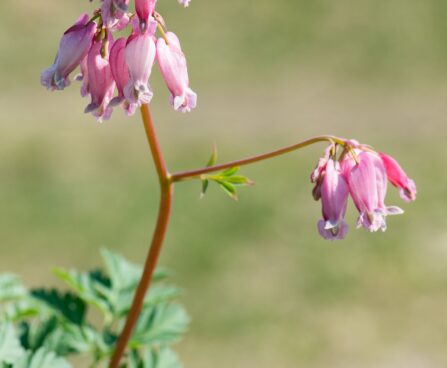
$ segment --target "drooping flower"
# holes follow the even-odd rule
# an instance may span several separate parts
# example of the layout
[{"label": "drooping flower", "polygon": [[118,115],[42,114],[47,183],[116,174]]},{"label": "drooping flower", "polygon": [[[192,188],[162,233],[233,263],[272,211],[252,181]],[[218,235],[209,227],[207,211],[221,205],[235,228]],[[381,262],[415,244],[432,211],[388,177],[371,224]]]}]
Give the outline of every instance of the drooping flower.
[{"label": "drooping flower", "polygon": [[417,191],[415,182],[409,178],[405,172],[396,160],[390,156],[383,153],[379,153],[386,170],[388,178],[392,185],[400,189],[400,194],[401,198],[407,202],[415,201],[416,197]]},{"label": "drooping flower", "polygon": [[110,61],[111,71],[117,87],[118,96],[114,97],[110,102],[110,106],[116,106],[122,104],[127,114],[130,115],[134,114],[137,106],[135,103],[131,104],[124,96],[124,89],[129,81],[129,73],[126,61],[125,53],[126,45],[126,38],[120,38],[115,41],[111,49],[110,54]]},{"label": "drooping flower", "polygon": [[124,89],[124,96],[129,102],[137,107],[143,104],[147,104],[151,101],[153,94],[148,82],[156,56],[156,48],[153,36],[156,25],[155,21],[151,17],[149,29],[143,33],[136,27],[133,34],[128,38],[125,50],[125,61],[127,65],[130,77],[127,84]]},{"label": "drooping flower", "polygon": [[101,17],[105,26],[110,30],[114,31],[124,29],[128,24],[130,19],[127,13],[127,11],[129,0],[103,0],[103,3],[101,7]]},{"label": "drooping flower", "polygon": [[326,168],[328,161],[329,161],[331,152],[333,148],[333,145],[330,145],[325,151],[324,155],[319,160],[316,167],[312,173],[310,178],[311,182],[315,184],[312,193],[313,197],[317,202],[321,197],[321,188]]},{"label": "drooping flower", "polygon": [[140,21],[140,28],[142,31],[146,31],[147,27],[148,27],[150,18],[152,15],[154,11],[156,3],[156,0],[135,0],[135,9],[137,14]]},{"label": "drooping flower", "polygon": [[337,240],[344,239],[348,230],[348,226],[344,219],[347,207],[347,202],[349,195],[349,188],[347,183],[340,171],[339,163],[334,161],[333,159],[329,159],[326,164],[321,186],[321,198],[323,219],[318,222],[318,230],[321,236],[328,240]]},{"label": "drooping flower", "polygon": [[157,42],[157,56],[160,69],[166,84],[171,94],[170,98],[170,102],[174,109],[183,112],[187,112],[196,107],[197,101],[197,95],[189,87],[189,80],[186,59],[181,49],[180,43],[176,35],[171,32],[165,33],[170,44],[167,44],[165,38],[159,38]]},{"label": "drooping flower", "polygon": [[108,105],[113,96],[115,87],[115,82],[113,78],[110,66],[108,52],[103,57],[101,50],[103,46],[102,41],[95,41],[88,55],[87,64],[87,70],[89,90],[91,97],[91,102],[85,109],[85,113],[91,113],[101,122],[109,119],[112,113],[112,107]]},{"label": "drooping flower", "polygon": [[384,202],[387,189],[387,174],[382,161],[378,154],[366,151],[361,151],[356,158],[357,162],[351,157],[346,156],[343,171],[347,178],[350,194],[360,214],[357,223],[358,228],[362,226],[371,231],[386,230],[386,216],[404,213],[401,209],[393,206],[387,207]]},{"label": "drooping flower", "polygon": [[89,16],[86,14],[82,14],[73,26],[66,31],[60,41],[59,48],[53,65],[45,70],[41,73],[41,84],[51,90],[62,90],[70,84],[69,75],[81,62],[87,54],[92,44],[92,41],[98,25],[94,22],[89,22]]},{"label": "drooping flower", "polygon": [[88,74],[88,70],[87,63],[88,55],[86,55],[80,64],[80,73],[74,78],[78,81],[82,82],[82,85],[80,91],[81,96],[83,97],[87,96],[90,92],[89,91]]}]

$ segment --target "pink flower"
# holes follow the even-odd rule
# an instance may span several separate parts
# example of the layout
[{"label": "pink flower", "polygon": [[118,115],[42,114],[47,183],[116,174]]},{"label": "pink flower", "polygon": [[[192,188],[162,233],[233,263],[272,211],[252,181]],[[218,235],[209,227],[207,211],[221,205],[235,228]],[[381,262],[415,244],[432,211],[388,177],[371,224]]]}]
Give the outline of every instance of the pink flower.
[{"label": "pink flower", "polygon": [[105,58],[101,55],[102,41],[95,41],[88,55],[87,63],[88,69],[87,73],[88,77],[89,89],[91,97],[91,103],[85,108],[85,113],[92,113],[96,118],[97,116],[99,122],[109,119],[112,113],[112,108],[108,105],[113,96],[115,87],[115,82],[113,78],[107,54]]},{"label": "pink flower", "polygon": [[313,197],[317,202],[321,197],[321,188],[326,168],[328,162],[330,158],[331,150],[333,149],[333,145],[330,145],[325,151],[324,156],[320,158],[318,162],[316,167],[312,173],[310,178],[311,182],[315,184],[312,193]]},{"label": "pink flower", "polygon": [[168,32],[166,35],[169,41],[169,46],[163,38],[159,38],[157,42],[157,56],[160,69],[166,84],[171,94],[170,98],[170,102],[174,109],[183,112],[187,112],[196,107],[197,99],[197,95],[189,87],[189,80],[186,59],[181,49],[180,43],[177,37],[174,33]]},{"label": "pink flower", "polygon": [[381,159],[385,167],[387,173],[388,179],[394,186],[400,189],[400,194],[401,198],[408,202],[414,201],[416,198],[417,191],[415,183],[413,180],[409,179],[406,173],[395,159],[383,153],[379,153]]},{"label": "pink flower", "polygon": [[130,79],[124,89],[124,95],[130,104],[134,104],[135,106],[140,106],[143,104],[147,104],[152,100],[153,93],[148,84],[148,80],[151,74],[153,64],[155,60],[156,52],[156,47],[153,39],[153,35],[156,25],[152,19],[147,32],[141,33],[137,30],[128,38],[125,50],[125,61],[128,67]]},{"label": "pink flower", "polygon": [[150,18],[155,8],[156,2],[156,0],[135,0],[135,9],[137,14],[140,21],[140,26],[142,31],[145,31],[147,27]]},{"label": "pink flower", "polygon": [[344,239],[348,230],[348,226],[344,219],[347,207],[347,202],[349,195],[349,187],[340,171],[339,163],[334,161],[333,159],[329,159],[325,167],[325,171],[321,187],[321,196],[323,219],[318,222],[318,229],[321,236],[328,240],[337,240]]},{"label": "pink flower", "polygon": [[120,38],[115,41],[111,49],[110,54],[110,61],[111,71],[117,87],[118,92],[118,96],[113,98],[110,102],[110,106],[116,106],[122,103],[126,112],[129,116],[135,114],[136,104],[131,104],[125,99],[124,92],[124,87],[128,84],[129,80],[129,73],[125,58],[126,38]]},{"label": "pink flower", "polygon": [[122,30],[128,25],[129,21],[129,17],[127,11],[129,0],[103,0],[103,3],[101,7],[101,15],[103,22],[107,28],[113,31],[118,30]]},{"label": "pink flower", "polygon": [[358,164],[350,157],[346,157],[347,162],[344,165],[343,171],[347,178],[350,194],[360,214],[357,225],[359,227],[363,226],[372,232],[380,230],[386,231],[386,225],[385,216],[390,215],[400,214],[404,212],[398,207],[386,207],[384,201],[387,189],[387,176],[385,168],[382,161],[379,156],[375,153],[364,151],[357,155]]},{"label": "pink flower", "polygon": [[113,0],[113,1],[115,8],[123,12],[127,12],[128,8],[129,0]]},{"label": "pink flower", "polygon": [[81,72],[74,78],[78,81],[82,81],[82,85],[80,91],[81,96],[83,97],[87,96],[90,92],[89,91],[88,74],[87,67],[87,62],[88,56],[86,55],[80,64],[80,68]]},{"label": "pink flower", "polygon": [[93,38],[97,28],[96,23],[90,22],[88,14],[82,14],[75,24],[65,32],[60,42],[58,51],[53,65],[45,70],[41,73],[41,84],[48,89],[53,90],[57,89],[62,90],[70,84],[69,78],[69,74],[77,67],[87,54],[91,46]]}]

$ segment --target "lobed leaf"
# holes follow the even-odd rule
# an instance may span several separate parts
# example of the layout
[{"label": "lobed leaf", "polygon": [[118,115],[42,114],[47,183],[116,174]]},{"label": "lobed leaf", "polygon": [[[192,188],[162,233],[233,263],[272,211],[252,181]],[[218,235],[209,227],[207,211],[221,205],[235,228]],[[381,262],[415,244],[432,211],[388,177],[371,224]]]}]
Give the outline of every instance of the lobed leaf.
[{"label": "lobed leaf", "polygon": [[14,364],[26,353],[22,347],[18,338],[14,327],[12,323],[8,322],[0,324],[0,364],[6,363],[9,364]]},{"label": "lobed leaf", "polygon": [[186,332],[190,319],[183,307],[176,303],[165,303],[151,308],[147,308],[141,313],[133,336],[131,342],[131,346],[152,345],[163,345],[174,342],[179,340],[182,334]]},{"label": "lobed leaf", "polygon": [[78,325],[84,323],[86,314],[86,304],[81,298],[70,292],[61,293],[55,289],[48,290],[44,289],[36,289],[31,291],[31,295],[38,300],[42,302],[57,313],[71,322]]}]

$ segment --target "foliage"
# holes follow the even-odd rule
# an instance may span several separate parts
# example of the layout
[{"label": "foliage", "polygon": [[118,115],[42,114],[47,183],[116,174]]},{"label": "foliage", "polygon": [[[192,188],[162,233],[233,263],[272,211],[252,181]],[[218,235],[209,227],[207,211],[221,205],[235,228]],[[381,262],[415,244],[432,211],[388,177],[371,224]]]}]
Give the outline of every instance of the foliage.
[{"label": "foliage", "polygon": [[[238,200],[237,191],[236,187],[241,186],[249,186],[255,183],[246,177],[241,175],[237,175],[240,167],[235,167],[231,167],[221,172],[213,174],[205,174],[201,176],[202,187],[201,194],[201,198],[203,198],[207,191],[210,181],[214,182],[219,185],[220,188],[234,200]],[[214,149],[205,167],[210,167],[216,164],[218,155],[216,146]]]},{"label": "foliage", "polygon": [[[54,273],[70,287],[72,291],[62,291],[55,289],[35,289],[28,291],[17,276],[9,274],[0,275],[0,368],[71,368],[70,357],[79,355],[90,361],[90,367],[105,367],[113,351],[114,345],[122,328],[142,271],[141,267],[108,250],[103,250],[102,255],[105,265],[105,271],[95,270],[88,272],[57,269]],[[189,318],[182,306],[173,300],[180,295],[180,289],[164,283],[169,274],[166,270],[158,269],[153,276],[153,285],[145,300],[142,312],[129,345],[129,350],[123,362],[122,368],[179,368],[180,364],[170,345],[180,339],[187,329]],[[99,315],[90,313],[95,309],[99,311]]]}]

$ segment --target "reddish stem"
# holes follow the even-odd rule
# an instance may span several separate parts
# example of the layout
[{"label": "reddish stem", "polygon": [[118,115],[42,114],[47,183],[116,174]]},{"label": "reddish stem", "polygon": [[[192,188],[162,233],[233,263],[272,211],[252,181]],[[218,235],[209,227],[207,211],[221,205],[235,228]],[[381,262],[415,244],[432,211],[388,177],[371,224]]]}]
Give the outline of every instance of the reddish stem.
[{"label": "reddish stem", "polygon": [[150,286],[153,273],[155,269],[165,237],[170,217],[173,198],[173,187],[174,183],[182,180],[197,178],[204,174],[238,166],[246,165],[279,156],[319,142],[326,141],[344,146],[346,145],[345,141],[333,136],[321,136],[273,151],[243,159],[203,168],[181,172],[171,175],[168,171],[158,141],[148,105],[141,106],[141,113],[151,152],[159,179],[160,189],[161,195],[157,223],[153,235],[151,244],[144,267],[143,273],[135,294],[132,305],[127,317],[124,328],[119,338],[108,368],[119,368],[120,363],[130,339],[144,303],[145,296]]},{"label": "reddish stem", "polygon": [[236,167],[247,165],[265,160],[289,153],[316,143],[325,141],[339,144],[343,146],[346,145],[345,141],[337,137],[331,136],[319,136],[314,138],[275,150],[262,154],[249,157],[246,158],[208,167],[185,171],[172,174],[172,181],[175,182],[181,181],[189,179],[199,178],[201,175],[226,169]]},{"label": "reddish stem", "polygon": [[173,196],[173,185],[162,154],[155,131],[148,105],[141,106],[141,113],[154,162],[159,179],[161,195],[157,223],[154,231],[151,245],[144,267],[143,273],[135,294],[131,308],[128,314],[124,328],[119,338],[113,355],[108,368],[118,368],[121,360],[139,316],[144,303],[145,296],[150,286],[153,273],[155,269],[167,230],[171,211]]}]

